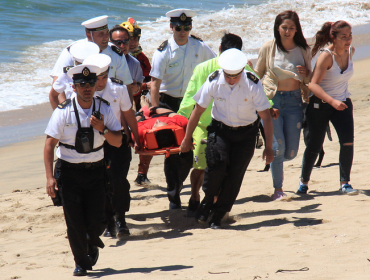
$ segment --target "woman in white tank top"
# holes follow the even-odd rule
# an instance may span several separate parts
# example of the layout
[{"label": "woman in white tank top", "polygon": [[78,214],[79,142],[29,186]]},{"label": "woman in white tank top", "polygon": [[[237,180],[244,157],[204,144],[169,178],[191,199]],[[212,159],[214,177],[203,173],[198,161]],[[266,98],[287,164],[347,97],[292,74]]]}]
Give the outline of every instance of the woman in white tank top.
[{"label": "woman in white tank top", "polygon": [[323,46],[329,45],[322,50],[318,58],[309,88],[314,95],[311,99],[306,111],[306,114],[310,136],[303,158],[301,179],[297,193],[302,194],[307,193],[308,187],[308,182],[317,156],[321,149],[324,139],[327,126],[330,121],[333,125],[338,135],[340,146],[339,167],[340,165],[340,192],[346,194],[358,194],[358,190],[353,189],[349,183],[353,157],[354,128],[353,121],[353,108],[348,89],[348,82],[353,74],[353,68],[352,57],[355,50],[351,45],[352,39],[352,34],[351,27],[346,21],[338,21],[334,23],[330,22],[326,22],[316,34],[316,41],[312,51],[313,57]]}]

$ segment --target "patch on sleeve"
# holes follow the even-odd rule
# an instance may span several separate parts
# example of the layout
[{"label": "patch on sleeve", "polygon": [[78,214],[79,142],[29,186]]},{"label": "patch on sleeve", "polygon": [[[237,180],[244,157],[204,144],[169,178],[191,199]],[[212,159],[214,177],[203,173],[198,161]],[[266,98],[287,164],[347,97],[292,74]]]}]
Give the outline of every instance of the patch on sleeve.
[{"label": "patch on sleeve", "polygon": [[116,53],[121,56],[123,55],[123,53],[117,46],[111,45],[111,49]]},{"label": "patch on sleeve", "polygon": [[101,100],[101,101],[109,106],[110,106],[110,102],[108,102],[108,101],[104,99],[99,96],[96,96],[96,99]]},{"label": "patch on sleeve", "polygon": [[216,71],[212,73],[213,74],[209,76],[209,80],[210,82],[216,78],[219,74],[219,72],[217,69]]},{"label": "patch on sleeve", "polygon": [[247,72],[247,77],[251,80],[256,84],[258,83],[259,79],[254,75],[250,72]]},{"label": "patch on sleeve", "polygon": [[168,40],[165,41],[159,46],[157,50],[161,51],[162,52],[166,47],[168,43]]},{"label": "patch on sleeve", "polygon": [[203,40],[201,38],[194,35],[191,35],[190,37],[200,41],[203,42]]},{"label": "patch on sleeve", "polygon": [[123,85],[123,81],[119,79],[114,78],[110,78],[113,83],[117,83],[118,84]]},{"label": "patch on sleeve", "polygon": [[71,100],[72,99],[67,99],[61,103],[57,106],[59,109],[64,109],[69,103],[70,105]]},{"label": "patch on sleeve", "polygon": [[67,67],[63,67],[63,73],[67,73],[70,69],[74,67],[75,66],[65,66]]}]

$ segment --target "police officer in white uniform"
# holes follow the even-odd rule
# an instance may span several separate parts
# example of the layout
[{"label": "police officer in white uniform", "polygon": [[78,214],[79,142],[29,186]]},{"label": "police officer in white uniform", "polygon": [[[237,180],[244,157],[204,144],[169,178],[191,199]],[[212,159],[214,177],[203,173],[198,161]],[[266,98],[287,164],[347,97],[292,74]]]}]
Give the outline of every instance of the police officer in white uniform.
[{"label": "police officer in white uniform", "polygon": [[[195,216],[199,223],[207,222],[211,209],[213,212],[213,216],[210,222],[210,227],[216,229],[221,227],[221,220],[226,213],[230,211],[235,201],[240,189],[245,172],[254,153],[259,121],[256,111],[263,121],[266,137],[266,147],[263,153],[263,158],[266,158],[266,163],[270,163],[273,159],[272,142],[272,122],[269,110],[270,105],[259,79],[250,72],[244,70],[247,60],[246,56],[239,50],[233,48],[225,51],[221,54],[218,61],[222,70],[218,70],[211,74],[201,88],[193,98],[197,103],[190,117],[185,137],[181,145],[181,152],[188,152],[192,147],[192,135],[201,115],[206,109],[212,100],[214,100],[212,111],[212,121],[208,129],[208,141],[206,151],[207,168],[205,170],[203,186],[205,197],[196,211]],[[217,196],[217,200],[214,204],[214,196]]]},{"label": "police officer in white uniform", "polygon": [[173,36],[169,39],[163,42],[155,52],[152,59],[152,68],[150,74],[152,78],[151,95],[151,102],[153,106],[158,106],[160,101],[168,105],[173,110],[177,112],[183,96],[186,90],[189,81],[196,65],[202,62],[215,57],[216,55],[202,40],[194,36],[189,36],[192,26],[192,19],[197,13],[189,9],[177,9],[165,13],[170,20],[170,27],[173,32]]},{"label": "police officer in white uniform", "polygon": [[121,145],[122,137],[120,124],[109,106],[103,102],[99,108],[99,101],[93,97],[95,91],[96,75],[101,70],[96,66],[82,64],[69,70],[67,74],[73,78],[76,96],[67,100],[54,111],[45,132],[47,136],[44,151],[44,158],[47,181],[46,187],[47,193],[52,198],[56,196],[57,185],[53,175],[54,148],[59,141],[59,145],[56,154],[61,164],[61,196],[67,228],[67,234],[76,265],[73,276],[82,276],[87,274],[86,270],[91,270],[99,255],[98,247],[103,248],[104,244],[99,237],[104,231],[106,224],[104,208],[105,190],[105,168],[103,146],[105,140],[117,147]]},{"label": "police officer in white uniform", "polygon": [[71,45],[70,49],[70,53],[73,57],[74,61],[73,66],[63,67],[63,74],[60,75],[52,85],[49,95],[49,99],[53,110],[57,107],[58,104],[62,103],[65,99],[69,99],[74,91],[72,87],[73,81],[71,77],[67,75],[68,70],[77,65],[82,64],[83,60],[89,56],[94,54],[98,54],[100,50],[97,44],[85,40],[81,40]]},{"label": "police officer in white uniform", "polygon": [[[126,141],[130,138],[123,134],[122,145],[118,148],[111,145],[107,142],[104,143],[104,158],[110,162],[110,166],[107,170],[109,174],[109,180],[110,182],[106,201],[107,229],[104,236],[122,238],[129,235],[130,233],[125,220],[125,213],[129,211],[130,205],[130,184],[127,177],[132,157],[131,152],[131,148]],[[126,126],[124,131],[128,132],[128,125],[129,126],[135,138],[136,145],[135,149],[140,149],[140,143],[138,133],[138,128],[137,121],[134,114],[126,86],[120,80],[112,78],[108,78],[108,74],[110,62],[109,56],[102,54],[96,54],[85,59],[84,64],[90,64],[98,66],[102,71],[97,78],[97,85],[95,95],[110,103],[112,109],[118,120],[122,121],[122,126]]]},{"label": "police officer in white uniform", "polygon": [[[96,43],[99,47],[101,53],[111,56],[112,61],[109,72],[109,77],[117,78],[123,81],[125,85],[130,85],[132,81],[131,75],[125,58],[123,54],[120,49],[113,45],[109,43],[109,34],[107,16],[100,16],[83,22],[81,25],[85,26],[86,35],[87,39],[81,39]],[[72,56],[70,52],[70,45],[62,51],[62,52],[53,68],[51,75],[55,81],[58,76],[62,74],[63,68],[67,66],[72,66],[74,61]],[[128,88],[129,92],[132,89]]]}]

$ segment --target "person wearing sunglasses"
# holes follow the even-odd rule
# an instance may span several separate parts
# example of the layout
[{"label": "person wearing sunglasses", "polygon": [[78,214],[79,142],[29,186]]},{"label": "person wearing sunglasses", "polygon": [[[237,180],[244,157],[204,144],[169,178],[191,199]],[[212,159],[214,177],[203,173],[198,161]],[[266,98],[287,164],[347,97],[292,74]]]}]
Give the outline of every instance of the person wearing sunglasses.
[{"label": "person wearing sunglasses", "polygon": [[109,71],[109,77],[120,79],[128,86],[129,93],[131,93],[132,78],[125,57],[119,48],[109,42],[108,16],[99,16],[82,22],[81,25],[85,27],[86,38],[79,40],[64,48],[55,64],[53,69],[50,75],[53,79],[53,84],[59,76],[63,74],[63,68],[74,64],[74,60],[70,50],[71,46],[77,42],[82,41],[87,41],[95,43],[99,46],[100,52],[111,57],[112,61]]},{"label": "person wearing sunglasses", "polygon": [[141,90],[141,86],[144,79],[143,72],[141,68],[140,62],[135,58],[129,54],[129,43],[131,38],[128,30],[120,25],[116,25],[109,31],[110,41],[120,49],[125,57],[133,80],[131,87],[132,93],[131,100],[133,100],[133,96],[137,94]]},{"label": "person wearing sunglasses", "polygon": [[216,55],[213,50],[200,39],[190,34],[192,27],[192,19],[197,13],[189,9],[176,9],[166,13],[167,18],[170,18],[170,28],[174,34],[170,38],[162,43],[153,55],[152,62],[152,68],[150,74],[152,78],[151,89],[151,101],[153,106],[157,106],[161,103],[165,104],[174,111],[177,112],[182,99],[186,90],[189,81],[196,65],[207,60],[215,57]]},{"label": "person wearing sunglasses", "polygon": [[[105,229],[106,223],[104,204],[105,200],[105,168],[103,145],[106,140],[111,146],[120,147],[122,140],[121,126],[112,110],[106,103],[94,98],[96,87],[97,76],[100,72],[100,67],[82,64],[70,69],[67,73],[73,80],[73,87],[76,93],[72,99],[68,99],[55,109],[45,131],[46,137],[44,152],[44,159],[47,182],[46,183],[46,193],[54,199],[58,190],[61,198],[66,223],[69,242],[75,262],[74,276],[87,276],[87,270],[91,270],[98,260],[99,254],[98,247],[103,248],[104,244],[100,238]],[[53,173],[54,150],[59,141],[59,145],[56,151],[56,155],[61,166],[60,184],[57,185]],[[94,111],[99,111],[101,115],[100,119],[94,116]]]}]

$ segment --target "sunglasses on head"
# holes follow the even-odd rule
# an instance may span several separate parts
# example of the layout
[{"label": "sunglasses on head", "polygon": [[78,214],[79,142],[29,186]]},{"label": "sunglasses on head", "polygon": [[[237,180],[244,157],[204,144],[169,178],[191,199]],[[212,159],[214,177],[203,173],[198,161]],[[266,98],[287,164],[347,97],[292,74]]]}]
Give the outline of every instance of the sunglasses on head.
[{"label": "sunglasses on head", "polygon": [[126,45],[129,44],[129,40],[112,40],[112,41],[115,45],[120,46],[122,44]]},{"label": "sunglasses on head", "polygon": [[192,27],[191,26],[177,25],[176,27],[175,25],[175,30],[178,32],[182,31],[180,30],[183,29],[185,31],[191,31]]},{"label": "sunglasses on head", "polygon": [[84,83],[86,82],[81,83],[77,83],[81,88],[85,88],[88,83],[89,85],[89,87],[95,87],[96,83],[95,81],[91,81],[93,82]]}]

